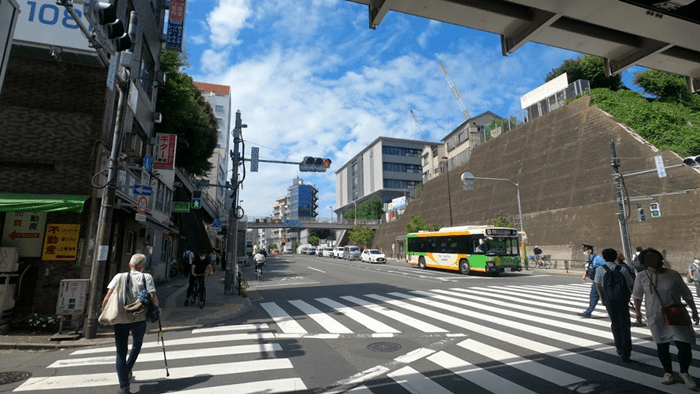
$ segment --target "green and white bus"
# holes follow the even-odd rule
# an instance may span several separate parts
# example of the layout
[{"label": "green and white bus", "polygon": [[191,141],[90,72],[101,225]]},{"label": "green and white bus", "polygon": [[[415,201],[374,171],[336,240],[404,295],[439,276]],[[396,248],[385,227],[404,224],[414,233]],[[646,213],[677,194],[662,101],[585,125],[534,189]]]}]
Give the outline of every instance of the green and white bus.
[{"label": "green and white bus", "polygon": [[461,273],[467,275],[474,271],[497,275],[509,267],[513,272],[522,270],[519,248],[518,233],[516,229],[490,226],[459,226],[442,228],[438,231],[423,231],[407,234],[406,251],[407,262],[413,265],[417,265],[421,268],[437,268],[453,270],[457,270]]}]

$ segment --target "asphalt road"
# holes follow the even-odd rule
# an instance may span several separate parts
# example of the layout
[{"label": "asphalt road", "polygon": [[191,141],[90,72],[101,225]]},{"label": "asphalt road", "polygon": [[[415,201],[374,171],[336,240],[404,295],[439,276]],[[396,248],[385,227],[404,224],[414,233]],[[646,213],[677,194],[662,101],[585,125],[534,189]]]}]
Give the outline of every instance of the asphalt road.
[{"label": "asphalt road", "polygon": [[[170,378],[165,378],[162,347],[150,333],[134,371],[136,382],[131,385],[133,393],[278,393],[297,392],[320,393],[517,393],[619,393],[688,392],[678,376],[676,385],[666,386],[659,383],[662,372],[647,327],[633,327],[633,363],[623,364],[615,353],[608,319],[601,305],[590,320],[577,315],[587,307],[590,282],[582,283],[578,275],[549,275],[545,272],[507,272],[495,278],[478,274],[463,276],[455,272],[419,269],[401,262],[371,264],[311,256],[269,256],[261,282],[253,282],[252,266],[244,267],[244,277],[249,280],[249,296],[255,307],[247,314],[206,327],[169,332],[166,341]],[[43,352],[3,351],[0,363],[2,371],[22,370],[32,372],[32,378],[22,383],[0,385],[0,391],[43,393],[108,393],[117,391],[113,345],[79,350]],[[697,360],[691,368],[691,375],[700,376]]]}]

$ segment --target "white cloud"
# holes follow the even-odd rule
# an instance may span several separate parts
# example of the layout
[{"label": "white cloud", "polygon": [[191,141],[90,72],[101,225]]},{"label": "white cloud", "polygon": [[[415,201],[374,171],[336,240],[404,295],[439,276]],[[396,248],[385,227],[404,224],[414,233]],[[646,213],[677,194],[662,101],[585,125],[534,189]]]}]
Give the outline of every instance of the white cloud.
[{"label": "white cloud", "polygon": [[427,27],[417,38],[417,41],[420,46],[424,47],[428,44],[428,40],[436,35],[439,31],[441,23],[433,20],[430,20]]},{"label": "white cloud", "polygon": [[242,42],[238,38],[239,31],[248,25],[245,23],[252,13],[249,0],[221,0],[216,8],[215,8],[208,14],[207,21],[209,25],[210,33],[210,40],[215,47],[221,47],[227,45],[238,45]]}]

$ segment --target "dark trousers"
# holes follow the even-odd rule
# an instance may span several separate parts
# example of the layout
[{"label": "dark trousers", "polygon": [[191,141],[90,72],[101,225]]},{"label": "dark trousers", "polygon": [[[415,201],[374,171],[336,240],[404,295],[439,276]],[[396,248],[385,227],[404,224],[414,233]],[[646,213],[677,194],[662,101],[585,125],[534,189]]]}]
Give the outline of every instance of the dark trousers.
[{"label": "dark trousers", "polygon": [[189,277],[189,281],[187,290],[186,294],[186,298],[189,298],[194,288],[196,280],[196,276],[191,274],[191,272],[190,271]]},{"label": "dark trousers", "polygon": [[[686,342],[675,341],[675,344],[678,349],[678,359],[680,366],[680,373],[687,373],[692,360],[691,344]],[[672,359],[670,353],[670,343],[658,343],[657,348],[658,356],[666,374],[667,373],[672,373]]]},{"label": "dark trousers", "polygon": [[[118,324],[114,325],[114,334],[117,353],[116,362],[116,366],[120,388],[127,388],[130,386],[129,381],[129,374],[133,367],[140,352],[146,330],[147,324],[146,320],[125,324]],[[130,331],[132,335],[132,348],[127,359],[128,343],[128,338]]]},{"label": "dark trousers", "polygon": [[590,298],[589,306],[585,313],[589,315],[592,313],[596,306],[599,300],[599,297],[595,283],[592,283],[591,287]]},{"label": "dark trousers", "polygon": [[632,348],[631,335],[631,323],[628,302],[607,302],[605,306],[611,321],[611,328],[618,354],[623,357],[630,357]]},{"label": "dark trousers", "polygon": [[693,282],[694,284],[696,289],[696,293],[699,298],[700,296],[700,283],[699,281],[695,281]]}]

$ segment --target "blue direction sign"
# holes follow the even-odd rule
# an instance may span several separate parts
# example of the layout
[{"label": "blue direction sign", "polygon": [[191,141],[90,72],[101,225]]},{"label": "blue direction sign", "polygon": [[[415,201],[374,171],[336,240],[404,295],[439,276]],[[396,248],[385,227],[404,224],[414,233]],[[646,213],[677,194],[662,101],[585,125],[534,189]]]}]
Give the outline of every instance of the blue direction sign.
[{"label": "blue direction sign", "polygon": [[152,156],[147,154],[143,159],[143,164],[144,170],[148,173],[150,173],[153,165],[154,161]]},{"label": "blue direction sign", "polygon": [[149,186],[134,184],[132,193],[136,195],[148,196],[152,196],[153,188]]},{"label": "blue direction sign", "polygon": [[295,228],[302,227],[301,222],[300,220],[285,220],[284,223],[286,227]]},{"label": "blue direction sign", "polygon": [[220,228],[222,224],[221,220],[217,219],[212,222],[212,226],[215,228]]}]

